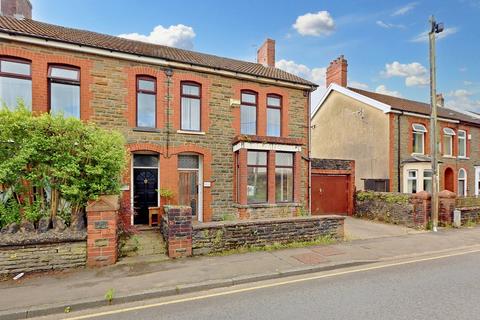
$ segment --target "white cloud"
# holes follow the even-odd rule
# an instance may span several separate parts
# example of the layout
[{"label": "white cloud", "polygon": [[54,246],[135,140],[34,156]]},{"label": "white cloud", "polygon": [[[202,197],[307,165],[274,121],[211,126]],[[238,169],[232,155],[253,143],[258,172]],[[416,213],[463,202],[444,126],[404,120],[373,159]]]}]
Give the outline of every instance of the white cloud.
[{"label": "white cloud", "polygon": [[429,82],[428,74],[427,70],[424,66],[417,62],[413,62],[408,64],[403,64],[396,61],[390,64],[387,63],[385,67],[385,71],[382,71],[382,75],[388,78],[393,77],[400,77],[405,78],[405,82],[406,86],[420,86],[427,85]]},{"label": "white cloud", "polygon": [[401,24],[394,24],[385,22],[381,20],[377,20],[376,23],[379,26],[386,29],[398,28],[401,29],[405,28],[405,26]]},{"label": "white cloud", "polygon": [[375,90],[376,93],[388,95],[396,97],[402,97],[402,96],[398,91],[394,91],[388,90],[386,86],[382,84],[383,85],[379,85]]},{"label": "white cloud", "polygon": [[180,48],[187,49],[193,49],[193,40],[196,35],[192,27],[181,24],[177,25],[173,25],[166,28],[161,25],[156,26],[150,33],[149,35],[143,35],[138,33],[120,34],[119,37],[146,42]]},{"label": "white cloud", "polygon": [[474,93],[468,90],[464,89],[458,89],[448,93],[445,105],[452,108],[468,111],[480,112],[480,100],[473,98]]},{"label": "white cloud", "polygon": [[[445,28],[443,32],[436,34],[436,39],[439,40],[443,39],[449,36],[458,32],[460,28],[455,27],[451,27],[449,28]],[[429,38],[428,31],[424,31],[416,36],[409,41],[413,42],[428,42]]]},{"label": "white cloud", "polygon": [[355,88],[366,90],[369,88],[368,84],[360,82],[354,81],[350,82],[349,81],[349,86]]},{"label": "white cloud", "polygon": [[415,8],[418,4],[418,2],[411,2],[402,7],[397,9],[397,10],[392,13],[392,16],[397,16],[404,15]]},{"label": "white cloud", "polygon": [[319,85],[318,89],[312,93],[311,98],[311,108],[314,108],[319,102],[325,91],[326,77],[325,79],[326,71],[325,67],[310,68],[305,65],[297,63],[291,60],[282,59],[276,62],[276,67],[290,73],[294,74],[303,78],[311,81]]},{"label": "white cloud", "polygon": [[297,31],[297,32],[303,36],[328,36],[334,31],[335,27],[335,23],[333,19],[328,11],[320,11],[316,13],[308,13],[304,15],[297,17],[295,24],[293,26]]},{"label": "white cloud", "polygon": [[463,81],[464,85],[468,86],[473,85],[473,82],[471,81],[465,80]]}]

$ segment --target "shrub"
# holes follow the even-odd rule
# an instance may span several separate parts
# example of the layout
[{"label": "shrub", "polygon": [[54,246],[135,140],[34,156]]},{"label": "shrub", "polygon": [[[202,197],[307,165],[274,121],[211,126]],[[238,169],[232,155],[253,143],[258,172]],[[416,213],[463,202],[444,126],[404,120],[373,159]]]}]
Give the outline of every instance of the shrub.
[{"label": "shrub", "polygon": [[[2,190],[8,190],[20,208],[20,218],[36,222],[43,215],[55,216],[59,214],[66,219],[79,219],[88,201],[102,194],[115,194],[119,192],[121,175],[126,164],[126,154],[123,137],[118,132],[103,130],[90,123],[85,123],[80,120],[59,115],[54,116],[46,113],[35,116],[20,105],[14,112],[6,108],[0,109],[0,186]],[[13,218],[0,217],[1,226]]]}]

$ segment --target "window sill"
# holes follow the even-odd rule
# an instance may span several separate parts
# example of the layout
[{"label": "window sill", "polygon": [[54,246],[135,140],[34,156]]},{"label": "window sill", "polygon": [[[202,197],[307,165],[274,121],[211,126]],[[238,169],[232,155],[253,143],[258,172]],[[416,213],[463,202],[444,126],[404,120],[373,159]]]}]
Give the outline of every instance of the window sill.
[{"label": "window sill", "polygon": [[206,133],[202,131],[189,131],[181,130],[177,130],[177,133],[180,134],[198,135],[205,135]]},{"label": "window sill", "polygon": [[236,203],[233,204],[233,207],[242,209],[245,208],[253,208],[251,209],[260,208],[266,208],[285,207],[299,207],[303,206],[299,203],[287,202],[282,202],[278,203],[273,203],[275,204],[267,203],[260,203],[243,205]]},{"label": "window sill", "polygon": [[448,155],[443,155],[442,157],[445,158],[454,159],[457,157]]},{"label": "window sill", "polygon": [[132,129],[134,130],[132,131],[139,132],[146,132],[159,133],[162,131],[156,128],[150,128],[136,127]]},{"label": "window sill", "polygon": [[469,160],[470,158],[471,157],[458,156],[457,158],[460,160]]}]

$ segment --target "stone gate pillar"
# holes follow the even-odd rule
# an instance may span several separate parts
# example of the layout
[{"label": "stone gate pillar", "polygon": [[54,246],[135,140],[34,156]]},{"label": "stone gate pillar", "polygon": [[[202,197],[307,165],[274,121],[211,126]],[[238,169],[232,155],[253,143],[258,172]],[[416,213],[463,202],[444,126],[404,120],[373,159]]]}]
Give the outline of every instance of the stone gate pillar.
[{"label": "stone gate pillar", "polygon": [[118,221],[119,197],[110,195],[108,196],[100,196],[98,200],[90,202],[86,209],[87,217],[87,267],[100,267],[115,264],[117,260],[117,229]]}]

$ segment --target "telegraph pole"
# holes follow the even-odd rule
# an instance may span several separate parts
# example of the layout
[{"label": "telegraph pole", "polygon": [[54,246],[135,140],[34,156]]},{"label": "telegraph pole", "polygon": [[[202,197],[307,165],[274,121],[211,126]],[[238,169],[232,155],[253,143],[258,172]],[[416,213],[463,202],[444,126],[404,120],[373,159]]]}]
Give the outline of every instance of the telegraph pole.
[{"label": "telegraph pole", "polygon": [[438,220],[438,213],[439,209],[438,204],[439,182],[438,167],[438,145],[437,108],[436,80],[435,41],[436,34],[442,32],[444,28],[443,23],[436,23],[434,16],[431,16],[430,21],[429,43],[430,63],[430,81],[431,115],[431,150],[432,180],[432,196],[431,201],[432,221],[433,227],[432,225],[433,232],[437,232]]}]

